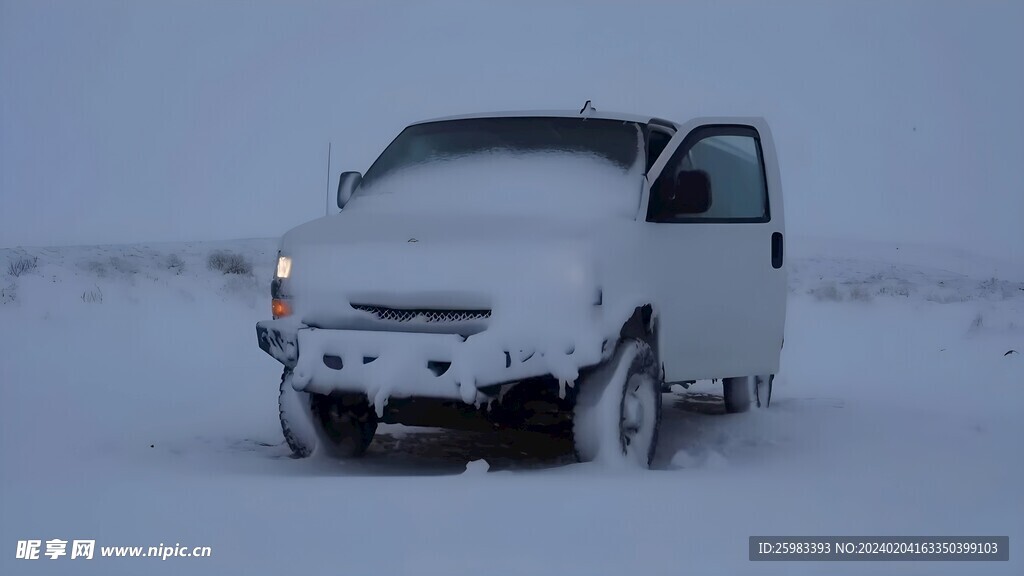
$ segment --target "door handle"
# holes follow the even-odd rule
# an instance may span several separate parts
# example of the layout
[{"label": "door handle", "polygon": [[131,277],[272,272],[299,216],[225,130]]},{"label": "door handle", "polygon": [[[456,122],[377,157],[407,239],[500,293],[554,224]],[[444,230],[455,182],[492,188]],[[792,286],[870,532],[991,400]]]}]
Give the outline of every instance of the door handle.
[{"label": "door handle", "polygon": [[784,244],[782,232],[776,232],[772,234],[771,241],[771,256],[773,268],[778,269],[782,267],[784,260]]}]

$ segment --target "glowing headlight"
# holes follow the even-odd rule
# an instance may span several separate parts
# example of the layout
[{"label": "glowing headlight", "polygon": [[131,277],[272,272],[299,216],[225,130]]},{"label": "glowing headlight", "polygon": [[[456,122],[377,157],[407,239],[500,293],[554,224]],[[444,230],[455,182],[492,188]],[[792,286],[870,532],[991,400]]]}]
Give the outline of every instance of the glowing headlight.
[{"label": "glowing headlight", "polygon": [[276,274],[277,278],[285,279],[289,277],[291,270],[291,258],[284,256],[279,256],[277,261]]}]

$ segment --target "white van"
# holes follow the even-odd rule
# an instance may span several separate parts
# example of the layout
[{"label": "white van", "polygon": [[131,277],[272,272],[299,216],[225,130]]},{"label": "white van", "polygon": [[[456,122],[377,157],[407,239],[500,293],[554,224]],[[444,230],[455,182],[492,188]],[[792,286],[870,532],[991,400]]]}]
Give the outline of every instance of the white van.
[{"label": "white van", "polygon": [[362,455],[380,422],[449,427],[502,426],[571,430],[579,459],[624,459],[648,466],[656,448],[662,394],[671,384],[721,378],[727,411],[744,411],[754,402],[766,402],[783,343],[786,302],[783,202],[778,165],[768,126],[759,118],[700,118],[680,124],[652,117],[592,112],[520,112],[470,115],[419,122],[404,129],[363,175],[348,171],[340,176],[336,213],[297,227],[283,236],[272,291],[274,319],[257,323],[259,346],[284,365],[279,400],[283,434],[297,457],[324,451],[344,458]]}]

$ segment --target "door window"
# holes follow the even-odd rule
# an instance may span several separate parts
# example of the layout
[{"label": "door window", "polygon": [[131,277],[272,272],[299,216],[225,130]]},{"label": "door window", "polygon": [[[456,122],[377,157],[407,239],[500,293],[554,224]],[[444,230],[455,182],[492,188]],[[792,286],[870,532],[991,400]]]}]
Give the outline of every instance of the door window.
[{"label": "door window", "polygon": [[756,130],[743,126],[709,126],[694,130],[683,141],[652,186],[647,221],[660,222],[767,222],[770,218],[762,151]]}]

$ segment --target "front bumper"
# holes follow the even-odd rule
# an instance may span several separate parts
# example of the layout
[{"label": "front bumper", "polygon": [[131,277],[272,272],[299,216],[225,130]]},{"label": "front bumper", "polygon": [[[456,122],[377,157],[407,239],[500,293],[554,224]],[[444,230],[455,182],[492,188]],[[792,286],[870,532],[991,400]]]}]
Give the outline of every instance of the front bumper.
[{"label": "front bumper", "polygon": [[298,356],[297,326],[292,322],[277,320],[257,322],[257,336],[259,347],[265,352],[287,367],[294,369]]},{"label": "front bumper", "polygon": [[577,346],[554,352],[519,346],[514,347],[502,346],[484,333],[465,338],[459,335],[378,331],[321,329],[308,327],[289,319],[262,321],[257,324],[257,336],[261,349],[293,370],[292,383],[296,390],[325,394],[335,391],[362,392],[381,410],[388,397],[427,397],[462,400],[469,403],[485,401],[490,397],[480,393],[478,389],[550,374],[569,382],[575,380],[581,368],[599,363],[603,354],[602,345],[586,347]]}]

